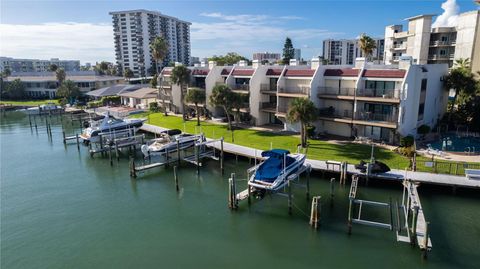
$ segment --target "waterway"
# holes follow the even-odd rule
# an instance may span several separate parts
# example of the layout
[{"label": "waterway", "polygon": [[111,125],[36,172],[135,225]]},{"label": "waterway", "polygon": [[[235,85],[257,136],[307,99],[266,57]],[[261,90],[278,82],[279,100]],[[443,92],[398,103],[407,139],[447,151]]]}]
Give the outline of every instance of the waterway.
[{"label": "waterway", "polygon": [[[91,158],[83,145],[78,152],[75,144],[64,146],[62,142],[62,125],[59,118],[52,118],[52,140],[48,138],[43,122],[38,121],[38,132],[29,125],[28,117],[16,112],[2,116],[0,129],[1,169],[1,268],[253,268],[480,268],[480,196],[478,191],[459,190],[454,196],[449,189],[420,187],[420,194],[426,218],[431,222],[431,234],[433,249],[426,260],[421,259],[420,251],[407,244],[396,242],[395,233],[389,230],[353,225],[352,235],[347,235],[348,187],[336,187],[333,207],[329,199],[329,181],[316,175],[311,178],[311,194],[322,195],[321,228],[313,231],[308,224],[309,201],[305,200],[305,188],[294,188],[294,208],[292,216],[288,215],[286,198],[278,195],[268,196],[262,200],[255,200],[250,207],[244,201],[236,212],[230,211],[227,206],[228,175],[234,171],[242,179],[249,164],[247,160],[228,158],[225,163],[225,175],[221,174],[218,162],[208,161],[197,176],[194,166],[183,163],[179,169],[180,192],[176,192],[171,168],[158,168],[139,175],[137,179],[129,178],[127,156],[110,166],[107,156]],[[372,183],[367,187],[360,183],[359,194],[361,198],[387,202],[389,198],[400,199],[402,190],[399,184]],[[373,219],[388,221],[389,213],[383,210],[365,210],[363,214]],[[72,125],[65,120],[66,133],[74,132]],[[245,186],[244,180],[238,189]]]}]

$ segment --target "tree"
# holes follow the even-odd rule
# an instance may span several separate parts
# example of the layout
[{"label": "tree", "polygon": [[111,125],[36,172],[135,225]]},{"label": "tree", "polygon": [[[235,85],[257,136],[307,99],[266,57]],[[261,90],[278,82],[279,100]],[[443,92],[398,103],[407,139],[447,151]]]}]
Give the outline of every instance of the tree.
[{"label": "tree", "polygon": [[178,65],[173,68],[171,74],[171,79],[172,83],[179,85],[181,90],[182,110],[183,118],[185,121],[186,117],[184,101],[184,92],[185,92],[189,82],[190,82],[190,70],[186,67],[183,65]]},{"label": "tree", "polygon": [[58,67],[56,64],[50,64],[48,68],[48,71],[55,72],[57,71]]},{"label": "tree", "polygon": [[470,97],[474,95],[478,88],[478,83],[475,79],[474,74],[471,73],[469,69],[464,68],[460,67],[452,69],[445,79],[444,82],[447,89],[454,89],[455,91],[452,103],[449,110],[453,112],[455,106],[460,104],[464,104]]},{"label": "tree", "polygon": [[23,99],[25,96],[25,86],[23,82],[19,79],[15,79],[7,84],[6,87],[5,92],[2,93],[8,98],[14,100],[19,99]]},{"label": "tree", "polygon": [[292,41],[289,37],[287,37],[284,44],[283,53],[283,58],[282,60],[284,64],[289,64],[290,60],[294,58],[295,51],[293,46]]},{"label": "tree", "polygon": [[249,95],[240,93],[232,92],[231,95],[231,105],[232,107],[235,111],[234,115],[235,117],[235,121],[237,124],[240,123],[240,109],[245,108],[246,103],[248,103],[248,101]]},{"label": "tree", "polygon": [[228,124],[228,129],[233,131],[231,122],[229,113],[230,114],[232,107],[232,96],[233,92],[231,90],[228,86],[224,84],[220,84],[220,85],[215,86],[212,91],[212,93],[209,98],[209,101],[212,106],[222,107],[224,111],[227,118]]},{"label": "tree", "polygon": [[459,58],[454,61],[454,65],[453,65],[455,69],[460,69],[466,71],[470,71],[471,69],[471,63],[469,58]]},{"label": "tree", "polygon": [[312,123],[316,118],[317,112],[316,108],[314,104],[310,99],[304,98],[295,98],[290,104],[290,106],[287,112],[287,120],[290,122],[300,122],[301,128],[300,130],[301,142],[302,147],[306,147],[307,143],[306,128],[307,124]]},{"label": "tree", "polygon": [[4,83],[4,78],[6,78],[10,76],[11,75],[11,71],[7,66],[7,69],[6,67],[2,73],[0,73],[0,97],[3,96],[3,91],[5,86]]},{"label": "tree", "polygon": [[373,51],[376,47],[376,43],[374,39],[364,33],[362,33],[359,39],[359,44],[360,48],[364,55],[366,59],[367,61],[371,55],[372,55]]},{"label": "tree", "polygon": [[213,61],[217,62],[218,65],[232,65],[237,63],[242,60],[246,61],[250,62],[249,61],[246,57],[242,56],[235,52],[230,52],[223,56],[214,56],[210,58],[209,57],[209,61]]},{"label": "tree", "polygon": [[5,78],[10,76],[11,74],[11,70],[9,68],[5,68],[3,73],[2,76],[2,77],[6,77]]},{"label": "tree", "polygon": [[127,79],[127,81],[134,76],[134,74],[132,70],[130,68],[126,67],[124,70],[124,77],[126,81]]},{"label": "tree", "polygon": [[66,75],[65,71],[63,70],[65,69],[59,68],[55,71],[56,73],[56,78],[59,84],[61,84],[65,81]]},{"label": "tree", "polygon": [[192,103],[195,105],[195,109],[197,118],[197,126],[200,126],[200,117],[199,108],[198,104],[205,103],[206,95],[204,90],[199,88],[192,88],[188,90],[186,97],[185,97],[187,102]]},{"label": "tree", "polygon": [[81,95],[80,89],[79,88],[75,82],[71,80],[65,80],[60,86],[57,90],[56,96],[64,98],[70,101],[70,103],[73,103],[73,100]]},{"label": "tree", "polygon": [[150,84],[152,88],[157,88],[157,84],[158,76],[159,75],[155,74],[150,81]]},{"label": "tree", "polygon": [[159,72],[160,62],[166,57],[168,50],[168,45],[164,38],[159,36],[155,37],[155,38],[150,45],[150,50],[151,48],[153,58],[155,59],[156,69],[156,74],[160,73]]}]

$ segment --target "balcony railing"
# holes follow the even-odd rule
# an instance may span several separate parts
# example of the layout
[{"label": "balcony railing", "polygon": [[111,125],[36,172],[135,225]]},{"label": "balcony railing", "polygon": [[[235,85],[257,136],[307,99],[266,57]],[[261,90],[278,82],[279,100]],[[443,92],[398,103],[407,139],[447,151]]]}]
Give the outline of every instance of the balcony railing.
[{"label": "balcony railing", "polygon": [[272,86],[269,84],[262,84],[260,85],[260,89],[261,93],[263,91],[276,91],[276,85]]},{"label": "balcony railing", "polygon": [[344,88],[326,87],[318,87],[319,93],[317,94],[322,95],[337,95],[350,96],[354,96],[355,94],[355,88]]},{"label": "balcony railing", "polygon": [[249,85],[247,84],[236,84],[235,83],[234,88],[233,90],[240,91],[249,91]]},{"label": "balcony railing", "polygon": [[277,104],[276,103],[266,102],[261,102],[260,104],[260,108],[263,109],[271,109],[275,110],[277,106]]},{"label": "balcony railing", "polygon": [[333,107],[324,107],[326,108],[321,108],[317,111],[319,111],[319,116],[324,117],[341,118],[352,119],[353,112],[352,111],[352,110],[345,109],[341,110],[338,110]]},{"label": "balcony railing", "polygon": [[299,86],[295,87],[281,87],[278,92],[281,93],[296,94],[309,95],[311,88],[310,86]]},{"label": "balcony railing", "polygon": [[447,41],[437,40],[433,40],[435,41],[430,41],[430,46],[453,46],[457,43],[454,41]]},{"label": "balcony railing", "polygon": [[384,114],[382,113],[376,113],[361,111],[357,111],[355,114],[355,120],[369,121],[374,122],[385,122],[396,123],[398,119],[398,115],[395,113]]},{"label": "balcony railing", "polygon": [[398,89],[357,89],[356,96],[359,97],[376,97],[392,99],[399,99],[400,97],[400,90]]},{"label": "balcony railing", "polygon": [[392,47],[395,49],[406,49],[406,44],[404,43],[400,44],[396,44]]},{"label": "balcony railing", "polygon": [[450,60],[454,59],[454,54],[448,54],[442,55],[438,54],[434,54],[432,55],[428,55],[428,59],[431,60]]}]

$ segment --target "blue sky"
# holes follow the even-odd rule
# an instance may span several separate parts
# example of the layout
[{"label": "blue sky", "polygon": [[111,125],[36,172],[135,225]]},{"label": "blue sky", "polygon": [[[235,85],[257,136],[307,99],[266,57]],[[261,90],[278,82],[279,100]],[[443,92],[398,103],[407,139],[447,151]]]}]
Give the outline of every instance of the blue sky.
[{"label": "blue sky", "polygon": [[[192,22],[192,56],[204,57],[234,51],[250,58],[253,52],[262,51],[280,52],[287,34],[293,39],[294,46],[302,49],[302,56],[306,59],[316,55],[321,55],[322,40],[328,38],[353,38],[364,32],[372,36],[383,37],[385,25],[404,23],[404,18],[420,14],[442,14],[441,1],[430,1],[408,0],[398,1],[388,0],[366,1],[353,0],[321,1],[250,0],[244,1],[187,1],[183,0],[165,1],[89,0],[85,1],[47,0],[28,1],[20,0],[2,0],[0,22],[0,36],[2,40],[0,47],[0,56],[47,59],[53,57],[69,59],[79,59],[83,62],[91,62],[114,59],[111,19],[107,12],[112,11],[132,9],[147,9],[154,10]],[[457,1],[459,13],[479,8],[473,1]]]}]

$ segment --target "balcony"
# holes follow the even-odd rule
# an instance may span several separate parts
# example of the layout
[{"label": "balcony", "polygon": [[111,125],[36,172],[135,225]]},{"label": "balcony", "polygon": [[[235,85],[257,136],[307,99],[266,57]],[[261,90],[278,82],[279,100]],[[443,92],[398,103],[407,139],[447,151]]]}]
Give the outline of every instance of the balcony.
[{"label": "balcony", "polygon": [[276,103],[266,102],[261,102],[260,105],[260,109],[264,111],[265,112],[270,112],[275,113],[276,111],[277,104]]},{"label": "balcony", "polygon": [[434,54],[432,55],[428,55],[428,60],[453,60],[454,58],[454,54],[446,54],[442,55],[438,54]]},{"label": "balcony", "polygon": [[447,41],[437,40],[433,40],[435,41],[430,41],[430,46],[433,47],[450,46],[455,46],[456,42],[457,41]]},{"label": "balcony", "polygon": [[234,93],[235,92],[248,94],[249,92],[249,85],[247,84],[235,84],[233,88]]},{"label": "balcony", "polygon": [[319,118],[325,120],[329,120],[339,122],[348,123],[352,123],[353,113],[353,111],[351,110],[346,109],[338,110],[333,107],[324,107],[326,108],[321,108],[317,111],[319,111]]},{"label": "balcony", "polygon": [[406,47],[407,49],[406,43],[403,43],[399,44],[394,44],[392,48],[394,50],[406,50]]},{"label": "balcony", "polygon": [[399,103],[400,101],[400,93],[401,93],[400,89],[357,89],[356,94],[356,99],[360,101],[380,102],[383,103]]},{"label": "balcony", "polygon": [[354,117],[354,123],[357,124],[375,126],[379,127],[392,128],[396,128],[397,124],[398,116],[398,114],[394,113],[385,114],[381,113],[375,113],[363,111],[356,111]]},{"label": "balcony", "polygon": [[346,88],[326,87],[318,87],[318,92],[319,90],[318,97],[320,98],[324,97],[328,98],[334,96],[347,96],[351,97],[355,96],[355,88]]},{"label": "balcony", "polygon": [[260,87],[260,92],[264,94],[276,95],[277,91],[276,89],[276,85],[274,86],[269,85],[271,84],[261,84]]},{"label": "balcony", "polygon": [[296,97],[308,97],[310,93],[311,89],[311,87],[310,86],[300,85],[296,87],[280,87],[277,94],[278,96],[287,97],[291,97],[295,98]]}]

